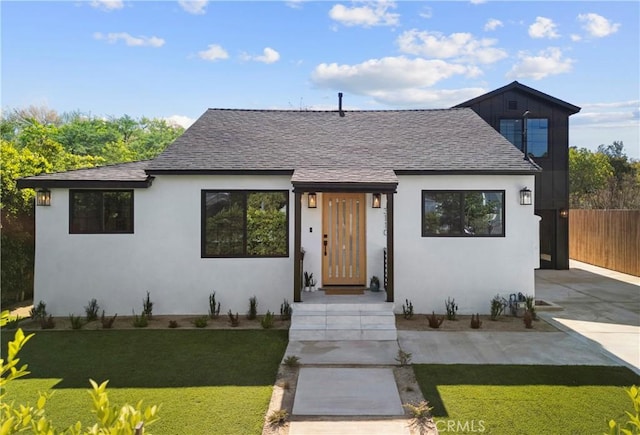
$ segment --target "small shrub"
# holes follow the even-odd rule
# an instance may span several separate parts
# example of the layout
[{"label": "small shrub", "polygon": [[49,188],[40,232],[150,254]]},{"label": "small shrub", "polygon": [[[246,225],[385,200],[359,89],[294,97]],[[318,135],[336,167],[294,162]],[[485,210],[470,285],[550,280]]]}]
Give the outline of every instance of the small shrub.
[{"label": "small shrub", "polygon": [[457,310],[458,312],[458,306],[455,302],[455,298],[448,298],[445,302],[446,311],[446,315],[447,319],[452,321],[456,320]]},{"label": "small shrub", "polygon": [[41,329],[51,329],[55,328],[55,322],[52,315],[48,315],[50,316],[40,319],[40,323]]},{"label": "small shrub", "polygon": [[237,313],[236,312],[235,317],[230,309],[228,312],[228,314],[229,322],[230,326],[235,327],[239,326],[239,314]]},{"label": "small shrub", "polygon": [[40,300],[38,304],[33,306],[30,311],[30,315],[31,319],[38,321],[39,321],[46,318],[47,317],[46,304],[45,302],[41,301]]},{"label": "small shrub", "polygon": [[152,319],[152,315],[153,303],[150,299],[150,293],[151,292],[147,291],[146,297],[143,301],[143,308],[142,315],[144,315],[148,320]]},{"label": "small shrub", "polygon": [[284,365],[290,368],[294,368],[299,366],[300,364],[300,359],[298,356],[294,355],[289,355],[283,360]]},{"label": "small shrub", "polygon": [[444,316],[438,317],[435,314],[433,311],[431,315],[426,315],[430,327],[434,329],[438,329],[440,327],[444,320]]},{"label": "small shrub", "polygon": [[94,298],[89,301],[87,306],[84,307],[86,315],[86,321],[89,322],[94,321],[98,319],[99,306],[96,299]]},{"label": "small shrub", "polygon": [[533,328],[533,317],[530,311],[526,310],[523,316],[523,321],[525,325],[526,328],[529,329]]},{"label": "small shrub", "polygon": [[19,323],[22,319],[21,317],[17,316],[15,318],[11,319],[7,319],[5,325],[2,327],[10,330],[15,329],[17,328]]},{"label": "small shrub", "polygon": [[526,296],[525,301],[526,311],[530,312],[533,320],[537,320],[537,315],[535,305],[535,300],[533,296]]},{"label": "small shrub", "polygon": [[398,361],[401,366],[406,366],[410,364],[412,358],[412,354],[399,349],[398,352],[398,356],[394,360]]},{"label": "small shrub", "polygon": [[291,320],[292,312],[292,308],[289,303],[287,299],[284,299],[284,301],[281,305],[280,310],[280,318],[282,321],[286,321]]},{"label": "small shrub", "polygon": [[170,320],[168,326],[170,328],[174,329],[179,327],[179,325],[177,321],[175,320]]},{"label": "small shrub", "polygon": [[203,328],[207,326],[208,324],[208,317],[206,316],[202,316],[193,320],[193,324],[198,328]]},{"label": "small shrub", "polygon": [[423,401],[418,404],[404,404],[403,407],[409,412],[411,419],[409,427],[420,434],[426,434],[434,426],[431,414],[432,407],[428,406],[428,401]]},{"label": "small shrub", "polygon": [[84,324],[81,316],[76,316],[70,313],[69,317],[71,328],[75,330],[80,329],[81,329]]},{"label": "small shrub", "polygon": [[216,302],[215,294],[216,296],[215,290],[209,297],[209,316],[211,319],[215,319],[219,317],[221,306],[220,302]]},{"label": "small shrub", "polygon": [[407,299],[405,301],[406,305],[403,304],[402,308],[403,310],[403,315],[405,319],[410,320],[413,318],[414,312],[414,308],[412,302]]},{"label": "small shrub", "polygon": [[261,326],[265,329],[269,329],[273,327],[274,325],[274,320],[273,313],[272,313],[268,310],[267,312],[261,320]]},{"label": "small shrub", "polygon": [[247,314],[247,318],[248,320],[252,320],[256,319],[257,315],[257,305],[258,307],[257,298],[254,296],[249,299],[249,310]]},{"label": "small shrub", "polygon": [[278,427],[283,426],[286,422],[288,418],[288,413],[286,409],[279,409],[281,410],[276,410],[272,412],[272,413],[268,415],[267,420],[270,426],[274,427]]},{"label": "small shrub", "polygon": [[507,305],[507,301],[503,298],[497,295],[491,300],[490,313],[490,319],[495,322],[499,316],[502,315]]},{"label": "small shrub", "polygon": [[132,325],[137,328],[141,328],[149,326],[148,325],[148,319],[145,313],[144,312],[139,316],[134,313],[136,312],[133,312],[133,316]]},{"label": "small shrub", "polygon": [[105,311],[103,309],[102,313],[101,318],[102,329],[112,329],[114,323],[117,317],[117,312],[114,316],[110,317],[106,317],[105,315]]},{"label": "small shrub", "polygon": [[470,325],[472,329],[478,329],[481,327],[482,323],[481,319],[480,321],[479,313],[478,312],[475,316],[472,314],[471,318]]}]

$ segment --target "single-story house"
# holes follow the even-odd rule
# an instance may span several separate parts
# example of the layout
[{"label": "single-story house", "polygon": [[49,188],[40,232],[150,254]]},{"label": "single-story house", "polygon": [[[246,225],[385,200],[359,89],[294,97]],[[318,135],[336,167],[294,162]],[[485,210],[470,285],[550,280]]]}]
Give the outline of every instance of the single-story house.
[{"label": "single-story house", "polygon": [[53,315],[79,314],[93,297],[109,313],[139,313],[148,290],[154,305],[154,314],[195,314],[208,312],[208,296],[215,291],[223,311],[246,312],[250,296],[257,296],[259,313],[278,311],[283,300],[304,301],[303,272],[312,273],[319,288],[368,287],[371,276],[379,276],[388,302],[396,302],[396,312],[408,298],[417,312],[443,312],[446,297],[456,298],[460,313],[489,313],[490,301],[496,294],[534,294],[534,271],[539,265],[539,221],[531,201],[539,167],[471,109],[355,111],[343,110],[342,103],[336,111],[249,110],[209,109],[158,157],[152,160],[35,176],[19,180],[19,187],[37,189],[42,206],[36,207],[35,301],[43,300]]}]

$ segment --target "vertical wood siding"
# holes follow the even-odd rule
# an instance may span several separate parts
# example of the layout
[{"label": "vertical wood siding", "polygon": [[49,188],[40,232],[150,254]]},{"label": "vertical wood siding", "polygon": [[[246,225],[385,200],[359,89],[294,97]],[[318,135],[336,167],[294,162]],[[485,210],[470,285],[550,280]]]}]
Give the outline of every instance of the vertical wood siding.
[{"label": "vertical wood siding", "polygon": [[591,210],[571,209],[569,216],[569,248],[570,258],[587,263],[628,274],[640,277],[640,210]]}]

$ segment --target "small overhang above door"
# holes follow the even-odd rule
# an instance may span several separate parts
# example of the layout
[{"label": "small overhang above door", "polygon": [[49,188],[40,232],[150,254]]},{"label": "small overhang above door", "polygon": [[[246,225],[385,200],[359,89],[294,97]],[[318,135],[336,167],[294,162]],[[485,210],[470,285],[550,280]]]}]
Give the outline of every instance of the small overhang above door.
[{"label": "small overhang above door", "polygon": [[346,168],[300,168],[295,170],[292,176],[291,181],[294,187],[294,191],[305,192],[309,191],[360,192],[366,192],[395,193],[398,183],[398,179],[394,171],[390,169]]}]

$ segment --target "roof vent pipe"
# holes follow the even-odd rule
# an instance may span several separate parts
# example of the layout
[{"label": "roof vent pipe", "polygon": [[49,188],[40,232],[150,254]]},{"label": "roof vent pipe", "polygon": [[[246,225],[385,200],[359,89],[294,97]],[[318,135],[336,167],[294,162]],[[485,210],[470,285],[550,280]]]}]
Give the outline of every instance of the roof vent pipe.
[{"label": "roof vent pipe", "polygon": [[339,107],[338,106],[339,116],[344,118],[345,114],[342,107],[342,103],[343,93],[341,92],[338,93]]}]

